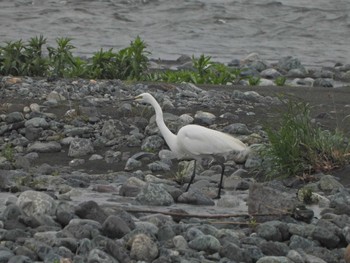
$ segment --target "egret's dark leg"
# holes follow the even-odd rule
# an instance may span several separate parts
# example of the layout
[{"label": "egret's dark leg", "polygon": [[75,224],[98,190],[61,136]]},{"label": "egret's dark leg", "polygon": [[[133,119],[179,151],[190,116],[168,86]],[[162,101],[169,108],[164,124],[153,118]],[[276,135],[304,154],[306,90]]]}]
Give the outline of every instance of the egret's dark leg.
[{"label": "egret's dark leg", "polygon": [[192,183],[195,177],[196,167],[196,162],[198,161],[194,160],[194,166],[192,175],[189,183],[187,187],[186,192],[189,190],[190,186]]},{"label": "egret's dark leg", "polygon": [[216,199],[220,199],[221,195],[221,191],[223,179],[225,169],[225,165],[222,163],[220,163],[220,164],[222,168],[221,176],[218,188],[218,193]]}]

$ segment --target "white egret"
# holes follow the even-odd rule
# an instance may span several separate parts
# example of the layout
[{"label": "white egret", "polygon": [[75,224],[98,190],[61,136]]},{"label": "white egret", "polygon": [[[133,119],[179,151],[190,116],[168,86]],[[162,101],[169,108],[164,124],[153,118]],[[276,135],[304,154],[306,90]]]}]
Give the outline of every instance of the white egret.
[{"label": "white egret", "polygon": [[[222,156],[226,159],[231,153],[238,153],[241,157],[246,155],[249,151],[249,148],[242,142],[238,139],[228,134],[201,126],[192,124],[184,126],[178,131],[177,135],[171,132],[164,122],[162,109],[154,97],[148,93],[143,93],[131,99],[141,103],[147,103],[154,107],[156,115],[156,123],[170,150],[176,155],[177,159],[184,160],[195,160],[192,176],[186,190],[187,192],[195,177],[196,165],[196,161],[201,161],[202,158],[207,157]],[[217,198],[220,198],[223,177],[225,165],[222,162],[222,170]]]}]

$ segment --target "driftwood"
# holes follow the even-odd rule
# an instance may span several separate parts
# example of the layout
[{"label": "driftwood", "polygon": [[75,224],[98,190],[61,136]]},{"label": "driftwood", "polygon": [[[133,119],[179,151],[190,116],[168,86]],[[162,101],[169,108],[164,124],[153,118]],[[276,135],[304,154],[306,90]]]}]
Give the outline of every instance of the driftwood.
[{"label": "driftwood", "polygon": [[246,213],[242,214],[190,214],[183,212],[176,212],[164,211],[145,209],[123,209],[126,211],[132,213],[157,213],[165,215],[167,215],[179,218],[206,218],[210,219],[221,218],[242,217],[251,218],[262,216],[278,216],[291,215],[291,213],[290,212],[282,211],[278,212],[280,213],[275,213],[255,214],[250,214]]}]

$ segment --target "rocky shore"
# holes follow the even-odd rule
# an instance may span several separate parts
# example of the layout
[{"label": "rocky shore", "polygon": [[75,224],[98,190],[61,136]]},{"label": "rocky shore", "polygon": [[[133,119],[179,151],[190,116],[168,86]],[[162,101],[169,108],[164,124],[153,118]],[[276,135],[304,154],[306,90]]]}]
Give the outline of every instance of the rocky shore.
[{"label": "rocky shore", "polygon": [[[250,146],[268,142],[263,127],[267,124],[277,124],[279,113],[284,110],[280,95],[301,98],[313,105],[314,119],[326,128],[346,125],[346,116],[350,115],[349,87],[350,65],[343,65],[311,71],[304,68],[299,61],[290,58],[270,68],[253,56],[236,63],[246,63],[263,79],[259,86],[252,87],[243,82],[236,85],[213,87],[188,84],[142,83],[123,83],[117,80],[98,80],[64,79],[52,80],[23,77],[2,77],[0,89],[0,204],[0,262],[76,262],[122,262],[189,262],[328,263],[349,262],[344,255],[350,240],[350,214],[349,167],[331,174],[315,174],[312,181],[307,182],[293,179],[264,182],[253,173],[259,166],[259,157],[251,153],[243,165],[229,162],[225,173],[223,194],[221,200],[214,200],[220,175],[220,166],[200,166],[194,183],[188,192],[184,192],[194,163],[174,160],[156,126],[153,109],[144,105],[136,105],[120,100],[146,92],[152,93],[165,111],[165,121],[174,133],[183,125],[196,123],[234,135]],[[271,80],[280,75],[288,76],[287,87],[276,87]],[[153,68],[172,67],[181,68],[184,64],[178,61],[174,64],[154,62]],[[303,202],[309,189],[313,191],[307,206]]]}]

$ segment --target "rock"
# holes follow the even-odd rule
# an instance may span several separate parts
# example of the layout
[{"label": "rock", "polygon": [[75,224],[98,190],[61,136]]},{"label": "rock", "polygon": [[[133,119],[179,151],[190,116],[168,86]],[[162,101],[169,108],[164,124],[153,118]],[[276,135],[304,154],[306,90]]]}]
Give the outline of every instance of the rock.
[{"label": "rock", "polygon": [[94,148],[92,144],[91,140],[82,138],[74,138],[71,142],[69,149],[68,156],[73,157],[80,157],[85,156],[89,154],[94,152]]},{"label": "rock", "polygon": [[286,257],[280,256],[266,256],[261,258],[255,263],[293,263],[293,261],[292,261]]},{"label": "rock", "polygon": [[108,216],[102,208],[94,201],[87,201],[82,203],[81,203],[75,208],[75,212],[80,218],[85,219],[90,219],[99,222],[101,225],[106,220]]},{"label": "rock", "polygon": [[41,214],[54,215],[56,212],[57,205],[54,199],[50,196],[42,192],[38,192],[29,190],[20,194],[18,198],[16,203],[22,210],[27,216],[33,216],[37,214]]},{"label": "rock", "polygon": [[151,262],[152,261],[158,256],[158,248],[156,244],[151,238],[144,234],[139,234],[135,236],[129,241],[130,248],[131,246],[130,253],[130,257],[135,260]]},{"label": "rock", "polygon": [[178,235],[174,237],[173,238],[172,240],[174,245],[176,249],[181,250],[189,249],[188,248],[188,244],[186,240],[183,236],[179,235]]},{"label": "rock", "polygon": [[213,114],[208,112],[198,111],[197,111],[194,117],[194,123],[201,125],[208,126],[213,124],[216,118],[217,117]]},{"label": "rock", "polygon": [[25,122],[25,127],[29,127],[30,126],[32,127],[45,129],[49,128],[50,125],[49,124],[46,120],[45,118],[37,117],[33,117],[35,118],[30,119]]},{"label": "rock", "polygon": [[251,132],[245,124],[241,123],[235,123],[224,127],[223,130],[223,132],[236,135],[247,135],[251,134]]},{"label": "rock", "polygon": [[106,121],[105,121],[101,130],[102,134],[102,136],[106,137],[108,140],[112,140],[120,136],[121,132],[117,129],[117,125],[115,120],[108,120]]},{"label": "rock", "polygon": [[147,183],[141,190],[140,193],[136,196],[136,200],[142,204],[147,205],[153,205],[166,206],[170,205],[174,203],[174,201],[171,195],[166,191],[162,185],[158,184]]},{"label": "rock", "polygon": [[247,204],[248,202],[248,210],[250,214],[255,214],[253,213],[262,214],[274,213],[277,211],[288,211],[293,210],[298,203],[296,199],[295,194],[293,195],[272,188],[258,183],[254,183],[250,185],[248,199]]},{"label": "rock", "polygon": [[192,240],[188,243],[190,248],[194,249],[198,251],[205,251],[209,253],[213,253],[218,252],[221,247],[220,242],[214,237],[210,235],[201,235]]},{"label": "rock", "polygon": [[102,227],[102,232],[108,237],[113,239],[117,238],[121,238],[126,234],[130,232],[130,229],[128,225],[123,219],[118,216],[112,215],[111,215],[103,222]]},{"label": "rock", "polygon": [[129,158],[126,163],[124,170],[127,171],[131,171],[141,167],[142,166],[142,162],[133,158]]},{"label": "rock", "polygon": [[269,69],[266,69],[261,72],[260,71],[260,76],[264,78],[270,79],[274,79],[280,76],[282,76],[282,74],[278,71],[277,70],[272,68],[267,68]]},{"label": "rock", "polygon": [[108,254],[102,250],[101,250],[97,248],[93,248],[89,253],[88,259],[87,263],[97,263],[95,262],[102,263],[118,263],[118,261],[116,260]]},{"label": "rock", "polygon": [[146,184],[145,182],[135,177],[130,177],[121,187],[119,193],[122,196],[135,197],[139,194],[141,190]]},{"label": "rock", "polygon": [[67,226],[64,227],[63,232],[69,237],[73,237],[77,239],[85,239],[83,238],[91,239],[99,235],[102,228],[101,224],[96,221],[88,219],[72,219]]},{"label": "rock", "polygon": [[164,143],[164,139],[160,136],[156,135],[151,135],[153,136],[146,137],[146,138],[143,142],[141,146],[141,148],[143,151],[150,152],[154,152],[158,151],[163,147]]},{"label": "rock", "polygon": [[277,221],[270,221],[261,224],[257,226],[256,232],[258,236],[264,238],[265,240],[272,241],[284,241],[288,239],[289,237],[288,226],[284,223]]},{"label": "rock", "polygon": [[315,87],[319,87],[332,88],[333,86],[333,81],[328,79],[321,78],[317,78],[313,83],[314,88]]},{"label": "rock", "polygon": [[236,262],[247,262],[247,263],[251,262],[250,258],[249,258],[247,254],[246,256],[243,249],[242,249],[238,246],[232,243],[225,243],[220,249],[219,253],[221,257],[225,257]]},{"label": "rock", "polygon": [[197,190],[191,190],[190,188],[190,191],[184,193],[179,196],[177,200],[180,203],[184,203],[196,205],[215,205],[215,202],[211,199],[206,196],[201,192]]},{"label": "rock", "polygon": [[50,142],[34,142],[34,143],[29,145],[27,149],[27,152],[31,152],[46,153],[60,152],[62,148],[60,144],[58,142],[52,141]]},{"label": "rock", "polygon": [[13,123],[22,122],[24,119],[24,117],[22,113],[18,112],[12,112],[8,114],[7,114],[5,118],[5,122],[9,124]]},{"label": "rock", "polygon": [[344,254],[344,258],[346,263],[350,263],[350,243],[346,248]]},{"label": "rock", "polygon": [[325,175],[323,176],[322,176],[319,182],[319,187],[322,191],[326,191],[330,192],[332,191],[336,191],[345,187],[340,183],[331,175]]},{"label": "rock", "polygon": [[301,69],[305,71],[306,72],[305,68],[302,65],[299,59],[291,57],[292,56],[288,56],[280,59],[277,64],[277,67],[283,70],[288,72],[289,71],[293,69]]}]

